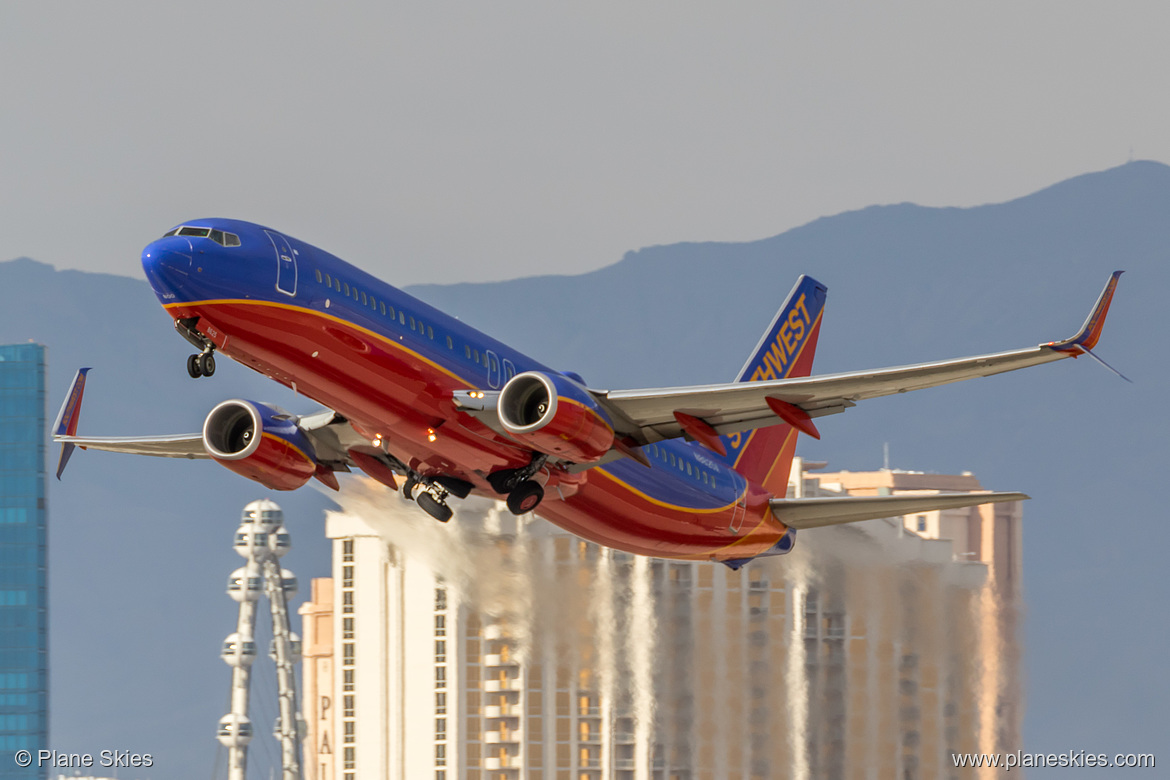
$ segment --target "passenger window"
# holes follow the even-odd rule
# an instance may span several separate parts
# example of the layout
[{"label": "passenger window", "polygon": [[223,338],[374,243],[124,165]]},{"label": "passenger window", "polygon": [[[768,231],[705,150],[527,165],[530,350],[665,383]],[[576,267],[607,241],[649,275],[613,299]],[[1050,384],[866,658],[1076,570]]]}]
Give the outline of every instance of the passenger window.
[{"label": "passenger window", "polygon": [[350,289],[348,283],[344,283],[344,293],[347,297],[350,293]]},{"label": "passenger window", "polygon": [[358,287],[357,289],[356,286],[352,288],[352,297],[356,302],[359,298],[359,294]]},{"label": "passenger window", "polygon": [[465,345],[465,354],[467,359],[471,359],[472,355],[471,349],[469,345]]},{"label": "passenger window", "polygon": [[477,348],[473,350],[474,360],[477,364],[480,363],[480,354]]},{"label": "passenger window", "polygon": [[323,283],[323,276],[321,271],[318,268],[315,272],[315,278],[318,283]]},{"label": "passenger window", "polygon": [[676,459],[673,453],[669,453],[669,461],[671,466],[673,467],[676,463]]},{"label": "passenger window", "polygon": [[334,278],[333,282],[333,286],[336,292],[342,292],[341,282],[338,278]]},{"label": "passenger window", "polygon": [[326,272],[324,276],[325,280],[325,285],[328,287],[332,287],[332,276]]},{"label": "passenger window", "polygon": [[391,305],[387,307],[388,315],[392,320],[396,318],[396,313],[394,307]]},{"label": "passenger window", "polygon": [[368,301],[366,293],[364,291],[360,293],[361,299],[361,301],[363,305],[367,305]]},{"label": "passenger window", "polygon": [[387,313],[387,311],[386,306],[384,302],[380,302],[379,304],[381,313],[384,317]]},{"label": "passenger window", "polygon": [[400,309],[398,313],[398,317],[400,324],[406,325],[405,324],[406,322],[405,315]]},{"label": "passenger window", "polygon": [[416,321],[415,319],[412,315],[409,319],[409,325],[412,330],[416,330]]},{"label": "passenger window", "polygon": [[429,339],[433,340],[434,338],[434,334],[433,330],[430,325],[427,328],[427,334]]},{"label": "passenger window", "polygon": [[686,469],[687,473],[689,476],[693,476],[693,473],[691,463],[688,461],[686,465]]},{"label": "passenger window", "polygon": [[447,335],[446,339],[446,342],[448,349],[453,349],[453,341],[451,337]]}]

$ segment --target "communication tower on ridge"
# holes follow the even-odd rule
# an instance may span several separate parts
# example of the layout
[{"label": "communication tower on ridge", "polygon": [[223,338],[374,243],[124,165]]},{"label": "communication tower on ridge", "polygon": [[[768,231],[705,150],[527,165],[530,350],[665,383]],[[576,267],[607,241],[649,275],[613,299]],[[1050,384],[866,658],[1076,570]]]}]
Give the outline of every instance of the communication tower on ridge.
[{"label": "communication tower on ridge", "polygon": [[300,742],[306,726],[297,706],[295,667],[301,657],[301,640],[290,628],[287,599],[296,593],[297,581],[292,572],[280,567],[279,560],[291,547],[291,538],[283,522],[283,511],[273,501],[262,499],[248,504],[243,511],[241,524],[235,535],[234,548],[248,562],[229,576],[227,594],[240,605],[236,630],[224,640],[221,658],[232,668],[231,711],[219,721],[217,736],[220,743],[228,748],[228,780],[245,780],[248,747],[253,735],[253,725],[248,715],[251,669],[257,653],[255,631],[258,604],[262,596],[268,598],[272,620],[272,640],[269,655],[276,664],[277,676],[278,716],[274,732],[281,745],[282,780],[301,780]]}]

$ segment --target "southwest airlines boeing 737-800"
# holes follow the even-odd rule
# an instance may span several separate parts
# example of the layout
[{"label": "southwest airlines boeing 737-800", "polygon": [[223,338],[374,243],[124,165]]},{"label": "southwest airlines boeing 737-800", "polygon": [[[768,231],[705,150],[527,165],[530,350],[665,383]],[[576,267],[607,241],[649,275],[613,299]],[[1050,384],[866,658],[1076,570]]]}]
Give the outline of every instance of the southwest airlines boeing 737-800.
[{"label": "southwest airlines boeing 737-800", "polygon": [[1027,497],[1019,493],[811,498],[785,498],[798,432],[819,438],[813,418],[843,411],[860,401],[1093,353],[1120,273],[1113,274],[1084,325],[1073,338],[1018,350],[909,366],[811,377],[827,287],[802,275],[733,383],[700,386],[614,391],[591,389],[580,376],[551,369],[322,250],[274,230],[241,221],[210,219],[182,224],[146,247],[141,258],[147,278],[180,334],[196,347],[186,366],[192,378],[214,374],[216,353],[231,357],[326,407],[302,416],[243,398],[223,401],[210,411],[200,433],[144,437],[87,437],[76,434],[87,369],[79,370],[53,430],[62,445],[58,478],[75,447],[169,457],[209,458],[273,490],[294,490],[314,478],[338,490],[337,473],[357,469],[403,494],[441,522],[453,514],[446,500],[474,493],[504,498],[513,513],[533,512],[584,538],[630,552],[661,557],[717,560],[736,568],[752,558],[789,552],[798,529]]}]

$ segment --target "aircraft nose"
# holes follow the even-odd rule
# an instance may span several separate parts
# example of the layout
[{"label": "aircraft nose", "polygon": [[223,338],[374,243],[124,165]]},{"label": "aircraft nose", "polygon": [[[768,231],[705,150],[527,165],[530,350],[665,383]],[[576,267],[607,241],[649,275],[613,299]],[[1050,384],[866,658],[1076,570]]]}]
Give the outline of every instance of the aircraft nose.
[{"label": "aircraft nose", "polygon": [[162,296],[182,287],[189,277],[192,261],[191,245],[186,239],[177,236],[164,238],[150,244],[143,250],[142,262],[145,273],[156,293]]}]

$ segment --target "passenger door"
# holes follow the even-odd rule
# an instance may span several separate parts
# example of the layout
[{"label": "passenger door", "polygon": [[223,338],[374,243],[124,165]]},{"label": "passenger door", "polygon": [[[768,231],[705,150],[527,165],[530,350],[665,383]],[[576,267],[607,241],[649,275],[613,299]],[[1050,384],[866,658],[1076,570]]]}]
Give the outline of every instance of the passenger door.
[{"label": "passenger door", "polygon": [[290,296],[295,296],[297,287],[297,273],[296,254],[285,237],[277,232],[265,231],[273,245],[277,260],[277,272],[276,289]]}]

